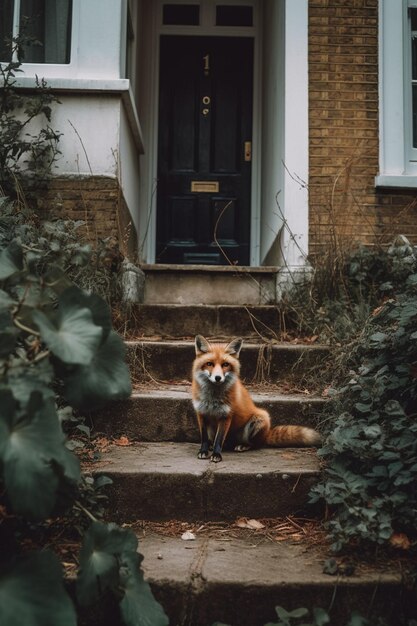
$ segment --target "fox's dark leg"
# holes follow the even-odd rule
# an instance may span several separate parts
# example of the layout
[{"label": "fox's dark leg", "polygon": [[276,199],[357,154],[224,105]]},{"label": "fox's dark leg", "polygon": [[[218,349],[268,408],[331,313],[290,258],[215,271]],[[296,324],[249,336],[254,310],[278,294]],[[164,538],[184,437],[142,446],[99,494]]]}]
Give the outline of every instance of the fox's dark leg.
[{"label": "fox's dark leg", "polygon": [[200,437],[201,442],[200,449],[198,455],[198,459],[209,459],[209,441],[207,427],[204,417],[197,413],[198,425],[199,423]]},{"label": "fox's dark leg", "polygon": [[221,453],[226,436],[230,427],[231,422],[231,418],[226,417],[218,419],[218,425],[216,435],[214,440],[213,451],[210,460],[216,463],[222,461],[222,457]]}]

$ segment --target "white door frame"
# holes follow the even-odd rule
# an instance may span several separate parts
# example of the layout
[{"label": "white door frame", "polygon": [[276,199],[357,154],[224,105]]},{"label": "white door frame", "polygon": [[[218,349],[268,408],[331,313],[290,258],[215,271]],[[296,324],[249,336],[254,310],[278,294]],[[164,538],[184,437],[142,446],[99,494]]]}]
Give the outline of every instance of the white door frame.
[{"label": "white door frame", "polygon": [[[254,5],[254,28],[232,28],[209,26],[163,26],[161,17],[162,1],[151,1],[151,18],[147,20],[146,29],[151,31],[150,43],[147,50],[146,63],[150,69],[147,84],[141,86],[145,93],[145,113],[147,123],[145,133],[145,156],[141,158],[141,191],[140,206],[144,208],[141,218],[140,232],[144,233],[141,256],[149,263],[155,262],[156,235],[156,200],[159,86],[159,39],[161,34],[205,36],[254,37],[254,59],[251,216],[250,266],[260,265],[267,258],[269,264],[279,265],[290,270],[305,267],[308,250],[308,9],[308,0],[227,0],[227,4]],[[283,61],[271,87],[279,93],[277,102],[281,111],[262,118],[262,104],[261,93],[264,89],[262,37],[262,23],[264,16],[264,7],[269,1],[274,10],[278,4],[281,37],[279,51]],[[268,255],[263,249],[261,222],[264,218],[264,189],[268,184],[266,177],[262,180],[262,169],[276,172],[276,178],[269,185],[274,185],[274,197],[279,191],[280,211],[275,211],[276,207],[270,206],[267,229],[273,231],[279,241],[276,255]],[[273,162],[262,167],[262,138],[267,124],[267,132],[278,137],[281,149],[274,152]],[[209,20],[214,4],[208,0],[201,0],[204,14]],[[194,4],[197,0],[182,0],[182,4],[189,2]],[[305,187],[298,181],[305,181]]]}]

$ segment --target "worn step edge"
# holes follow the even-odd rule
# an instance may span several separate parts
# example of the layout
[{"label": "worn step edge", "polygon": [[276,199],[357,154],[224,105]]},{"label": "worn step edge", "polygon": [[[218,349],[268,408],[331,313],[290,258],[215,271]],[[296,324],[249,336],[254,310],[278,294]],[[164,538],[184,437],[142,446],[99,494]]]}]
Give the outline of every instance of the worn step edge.
[{"label": "worn step edge", "polygon": [[[156,598],[162,605],[169,619],[170,626],[207,626],[219,621],[232,626],[262,626],[277,619],[275,607],[282,606],[288,611],[303,607],[310,609],[321,607],[329,610],[332,626],[345,626],[354,610],[375,623],[380,616],[393,626],[406,617],[414,617],[413,598],[402,583],[400,571],[395,563],[388,563],[381,567],[362,567],[351,577],[334,577],[322,574],[323,561],[327,556],[324,550],[304,544],[295,545],[288,542],[261,542],[255,533],[250,541],[244,539],[220,540],[216,538],[198,538],[192,542],[148,533],[145,537],[139,534],[139,552],[143,554],[142,568]],[[82,608],[81,623],[90,626],[123,626],[117,603],[113,598],[106,596],[91,608]],[[75,580],[71,579],[66,582],[71,595],[75,600]]]},{"label": "worn step edge", "polygon": [[139,538],[139,549],[144,555],[143,565],[145,574],[156,596],[162,604],[170,618],[170,624],[183,624],[189,626],[206,626],[218,621],[234,626],[262,626],[271,620],[276,621],[275,606],[282,606],[289,610],[302,607],[331,607],[331,626],[345,626],[353,609],[369,617],[383,616],[396,623],[405,606],[400,573],[391,569],[369,569],[348,578],[335,578],[322,573],[325,554],[307,544],[295,545],[288,542],[275,542],[261,543],[255,532],[250,540],[234,539],[227,541],[211,538],[199,538],[194,542],[185,542],[178,538],[168,538],[152,535]]},{"label": "worn step edge", "polygon": [[126,327],[132,333],[136,333],[138,338],[149,336],[160,336],[170,338],[192,337],[197,334],[207,335],[213,337],[230,338],[237,336],[264,339],[276,339],[280,328],[280,312],[276,305],[216,305],[144,304],[132,305],[129,309],[129,316],[126,322]]},{"label": "worn step edge", "polygon": [[[300,376],[305,370],[321,364],[330,352],[328,347],[319,345],[265,344],[260,345],[244,343],[241,354],[241,372],[243,380],[250,381],[268,381],[272,382],[290,377]],[[190,374],[195,352],[194,343],[187,341],[126,341],[126,355],[133,377],[139,381],[160,380],[169,381],[190,379]]]},{"label": "worn step edge", "polygon": [[234,519],[238,516],[280,517],[304,511],[308,508],[308,495],[311,488],[317,481],[319,473],[319,465],[315,449],[264,449],[242,453],[224,452],[222,462],[217,464],[197,459],[198,445],[187,443],[148,443],[122,447],[115,446],[103,454],[101,461],[91,468],[94,473],[107,475],[114,481],[108,492],[113,516],[124,522],[140,518],[149,519],[220,520]]},{"label": "worn step edge", "polygon": [[[199,442],[199,437],[197,423],[191,401],[191,389],[186,391],[157,389],[151,389],[133,393],[129,399],[111,404],[92,415],[91,419],[95,432],[101,432],[109,436],[125,435],[131,439],[142,441],[176,441]],[[325,401],[323,398],[296,394],[286,395],[269,392],[267,393],[251,393],[252,397],[257,405],[265,409],[270,413],[273,426],[285,424],[297,424],[314,428],[318,424]]]}]

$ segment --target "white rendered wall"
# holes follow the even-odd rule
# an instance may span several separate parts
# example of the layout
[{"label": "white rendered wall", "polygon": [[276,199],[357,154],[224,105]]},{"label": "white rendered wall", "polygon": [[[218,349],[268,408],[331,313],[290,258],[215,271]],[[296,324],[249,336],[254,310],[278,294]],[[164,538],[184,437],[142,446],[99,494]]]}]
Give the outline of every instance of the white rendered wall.
[{"label": "white rendered wall", "polygon": [[117,176],[117,156],[119,147],[121,98],[117,96],[102,94],[96,95],[60,95],[61,104],[55,107],[51,124],[53,128],[63,133],[59,143],[59,148],[62,152],[54,170],[54,175],[71,175],[76,174]]},{"label": "white rendered wall", "polygon": [[264,0],[264,52],[263,121],[261,236],[261,263],[271,265],[280,265],[290,271],[305,267],[308,250],[309,217],[308,212],[308,150],[308,0]]}]

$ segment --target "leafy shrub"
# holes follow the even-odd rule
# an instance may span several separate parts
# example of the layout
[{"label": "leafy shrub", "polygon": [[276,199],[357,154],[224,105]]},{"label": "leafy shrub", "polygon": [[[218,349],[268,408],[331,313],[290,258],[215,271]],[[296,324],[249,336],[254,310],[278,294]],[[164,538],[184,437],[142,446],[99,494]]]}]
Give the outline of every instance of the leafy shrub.
[{"label": "leafy shrub", "polygon": [[334,513],[329,525],[333,539],[333,547],[336,551],[348,544],[360,542],[379,544],[387,543],[396,532],[414,536],[417,525],[417,369],[417,249],[411,247],[403,237],[387,251],[387,265],[391,271],[379,288],[387,295],[381,305],[375,309],[366,322],[359,337],[346,352],[342,369],[344,375],[333,388],[327,423],[327,439],[319,453],[326,462],[321,483],[313,489],[313,500],[324,499]]},{"label": "leafy shrub", "polygon": [[[51,92],[44,79],[35,78],[33,92],[29,95],[18,92],[15,88],[17,74],[22,71],[21,66],[25,45],[36,45],[36,40],[22,33],[10,41],[11,55],[11,62],[0,64],[0,80],[1,88],[0,111],[0,184],[5,192],[9,193],[16,188],[16,175],[23,169],[40,177],[48,176],[53,164],[60,153],[58,145],[61,134],[51,127],[52,104],[60,102]],[[47,123],[38,130],[32,124],[43,119]]]},{"label": "leafy shrub", "polygon": [[[70,241],[67,248],[54,236],[50,224],[43,228],[33,214],[16,212],[3,200],[4,211],[0,221],[0,489],[5,507],[0,507],[0,514],[4,517],[2,529],[12,528],[7,546],[0,554],[0,623],[15,626],[26,624],[37,626],[76,625],[76,610],[64,586],[59,559],[51,550],[28,550],[28,540],[34,528],[45,529],[46,520],[65,515],[78,528],[80,510],[95,518],[81,503],[87,480],[82,481],[79,462],[67,446],[61,423],[65,402],[75,408],[92,409],[108,401],[129,396],[131,391],[129,372],[124,360],[124,344],[112,328],[109,308],[102,299],[70,283],[65,269],[81,266],[88,257],[88,250]],[[169,623],[161,607],[154,599],[139,567],[141,558],[137,553],[137,540],[132,531],[95,520],[84,535],[79,561],[80,567],[76,585],[78,604],[83,605],[94,603],[106,592],[111,591],[118,600],[123,620],[128,626],[149,623],[159,626]],[[90,484],[87,501],[95,498]],[[34,237],[34,227],[39,238]]]}]

